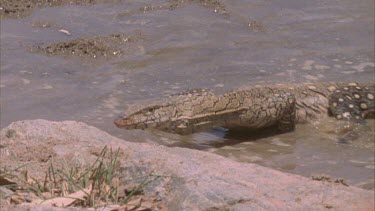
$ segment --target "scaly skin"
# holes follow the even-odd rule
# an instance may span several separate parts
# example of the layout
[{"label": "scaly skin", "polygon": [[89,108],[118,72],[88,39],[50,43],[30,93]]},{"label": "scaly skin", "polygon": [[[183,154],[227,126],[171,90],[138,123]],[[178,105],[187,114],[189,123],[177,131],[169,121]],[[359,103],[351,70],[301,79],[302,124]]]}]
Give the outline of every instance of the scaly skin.
[{"label": "scaly skin", "polygon": [[178,94],[162,100],[150,102],[145,105],[133,105],[123,115],[114,121],[117,127],[129,129],[139,129],[154,128],[172,133],[187,134],[208,130],[218,127],[234,128],[239,127],[245,127],[251,129],[257,129],[275,125],[283,132],[293,130],[296,123],[303,123],[326,116],[330,113],[338,119],[346,119],[360,123],[365,123],[364,117],[374,116],[374,106],[375,82],[365,84],[351,83],[326,83],[304,84],[284,84],[261,86],[254,86],[236,90],[220,95],[215,95],[212,91],[204,90],[196,90]]}]

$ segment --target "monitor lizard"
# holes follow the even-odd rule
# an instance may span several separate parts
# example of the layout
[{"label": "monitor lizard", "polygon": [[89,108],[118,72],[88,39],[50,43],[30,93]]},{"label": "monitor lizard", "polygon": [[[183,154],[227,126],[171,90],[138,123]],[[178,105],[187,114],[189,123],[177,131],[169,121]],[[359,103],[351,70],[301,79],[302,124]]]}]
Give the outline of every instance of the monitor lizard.
[{"label": "monitor lizard", "polygon": [[327,82],[322,83],[281,84],[269,85],[259,85],[242,88],[222,94],[216,94],[212,91],[203,89],[189,91],[177,94],[164,99],[131,105],[124,114],[115,120],[115,125],[120,128],[133,129],[140,129],[153,128],[173,133],[188,134],[209,130],[219,127],[232,128],[243,127],[255,130],[275,125],[281,132],[294,131],[296,123],[304,123],[324,117],[332,116],[339,120],[346,120],[360,124],[366,124],[366,118],[375,116],[374,102],[375,90],[375,82],[363,83],[345,83]]}]

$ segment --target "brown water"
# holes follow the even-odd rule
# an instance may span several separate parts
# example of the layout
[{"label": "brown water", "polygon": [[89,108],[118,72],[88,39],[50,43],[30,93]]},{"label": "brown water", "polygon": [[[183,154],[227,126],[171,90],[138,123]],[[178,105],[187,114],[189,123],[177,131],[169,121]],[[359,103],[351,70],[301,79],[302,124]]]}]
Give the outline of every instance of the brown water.
[{"label": "brown water", "polygon": [[[131,141],[155,143],[196,148],[217,153],[242,162],[253,162],[285,171],[308,176],[322,173],[346,179],[348,183],[374,190],[374,122],[369,120],[370,129],[362,131],[358,140],[344,144],[338,142],[338,135],[331,131],[331,123],[317,125],[299,125],[294,133],[255,137],[251,134],[221,129],[189,136],[180,136],[154,131],[128,131],[115,128],[112,120],[120,114],[126,105],[145,99],[158,98],[190,88],[210,88],[221,92],[245,85],[268,82],[273,83],[333,81],[363,81],[374,80],[374,2],[370,0],[356,1],[301,1],[289,0],[255,1],[233,0],[223,1],[226,13],[209,6],[194,3],[190,3],[173,10],[165,9],[169,2],[160,0],[124,1],[83,7],[72,5],[37,9],[30,15],[22,18],[1,20],[1,128],[14,121],[26,119],[73,120],[81,121],[100,128],[118,137]],[[43,46],[67,40],[101,35],[105,36],[113,33],[142,34],[143,40],[124,47],[126,52],[123,56],[110,59],[81,59],[73,56],[50,56],[28,51],[31,46]],[[151,5],[162,9],[146,10]],[[70,36],[57,30],[69,30]]]}]

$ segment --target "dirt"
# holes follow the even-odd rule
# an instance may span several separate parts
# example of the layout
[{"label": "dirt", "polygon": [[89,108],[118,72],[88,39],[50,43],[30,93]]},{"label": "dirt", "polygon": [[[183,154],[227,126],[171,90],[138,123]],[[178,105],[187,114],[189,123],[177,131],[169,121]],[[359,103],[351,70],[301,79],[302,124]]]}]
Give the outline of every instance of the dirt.
[{"label": "dirt", "polygon": [[83,58],[107,58],[118,57],[124,54],[128,49],[123,49],[123,47],[131,47],[129,46],[125,46],[126,44],[133,43],[143,40],[143,36],[141,32],[135,35],[117,34],[112,34],[108,36],[96,36],[76,39],[67,41],[63,41],[52,44],[45,47],[41,46],[33,47],[32,46],[31,51],[46,54],[52,56],[71,56]]},{"label": "dirt", "polygon": [[[41,46],[32,47],[30,51],[38,52],[53,56],[55,55],[64,56],[72,56],[84,58],[105,58],[118,57],[124,54],[124,52],[119,46],[123,45],[127,43],[135,42],[142,39],[141,32],[140,34],[131,36],[123,34],[112,34],[108,36],[96,36],[76,39],[68,41],[64,41],[52,44],[45,47]],[[61,6],[69,4],[76,5],[91,5],[99,3],[113,2],[116,0],[35,0],[5,0],[0,2],[0,18],[21,18],[30,15],[35,8]],[[169,0],[170,4],[158,6],[149,5],[139,8],[139,12],[146,12],[164,9],[176,9],[188,3],[197,3],[205,7],[212,9],[216,12],[223,14],[226,14],[226,9],[223,3],[217,0],[190,0],[186,1],[180,0]],[[33,21],[32,26],[36,28],[49,28],[55,24],[48,21]],[[60,32],[70,35],[70,31],[63,30]]]},{"label": "dirt", "polygon": [[344,179],[338,178],[331,178],[330,176],[324,175],[315,175],[317,176],[312,176],[312,180],[327,182],[332,183],[340,184],[345,186],[349,186]]},{"label": "dirt", "polygon": [[54,26],[55,24],[53,22],[47,21],[33,21],[32,23],[32,27],[37,28],[49,28]]},{"label": "dirt", "polygon": [[[5,18],[21,18],[30,15],[35,8],[52,7],[56,6],[71,5],[92,5],[102,3],[117,2],[122,0],[4,0],[0,2],[0,19]],[[170,4],[169,5],[159,6],[148,5],[139,9],[141,12],[145,12],[163,9],[175,9],[180,7],[188,3],[194,2],[204,6],[205,7],[212,9],[216,12],[223,14],[228,13],[224,5],[221,1],[217,0],[186,0],[188,1],[180,0],[169,0]]]},{"label": "dirt", "polygon": [[265,32],[266,30],[263,24],[259,21],[254,20],[250,20],[248,25],[250,30],[254,32]]},{"label": "dirt", "polygon": [[[70,4],[75,5],[91,5],[99,3],[111,2],[112,1],[110,0],[4,0],[0,1],[0,18],[19,18],[27,16],[31,14],[33,10],[33,9],[38,8],[58,6],[66,5]],[[115,1],[113,0],[112,0],[113,3]]]},{"label": "dirt", "polygon": [[224,4],[219,0],[169,0],[171,3],[170,8],[173,9],[178,8],[186,4],[187,3],[197,3],[207,8],[214,10],[214,12],[216,12],[222,14],[226,14],[227,12],[227,10]]}]

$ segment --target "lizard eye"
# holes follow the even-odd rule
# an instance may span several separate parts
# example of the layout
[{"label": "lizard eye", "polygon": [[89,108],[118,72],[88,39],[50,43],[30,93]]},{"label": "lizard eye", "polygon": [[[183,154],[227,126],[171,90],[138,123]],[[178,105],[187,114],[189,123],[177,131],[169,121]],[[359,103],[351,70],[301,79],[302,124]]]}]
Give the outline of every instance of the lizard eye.
[{"label": "lizard eye", "polygon": [[154,112],[155,110],[155,108],[149,108],[148,111],[150,112]]}]

